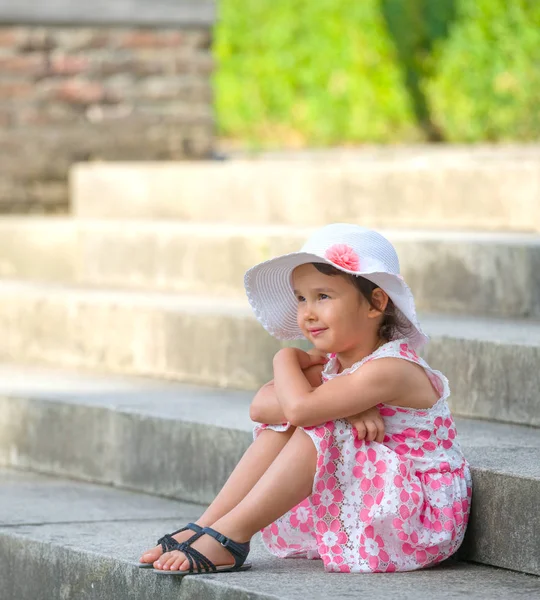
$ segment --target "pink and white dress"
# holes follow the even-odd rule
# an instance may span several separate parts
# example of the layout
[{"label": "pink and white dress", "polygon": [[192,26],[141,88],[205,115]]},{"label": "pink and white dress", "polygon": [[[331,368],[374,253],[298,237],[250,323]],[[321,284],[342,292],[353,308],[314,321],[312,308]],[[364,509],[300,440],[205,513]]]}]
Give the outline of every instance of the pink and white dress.
[{"label": "pink and white dress", "polygon": [[[271,553],[280,557],[300,557],[323,560],[325,570],[331,572],[376,572],[409,571],[431,566],[451,556],[462,543],[469,515],[472,486],[470,471],[457,440],[454,422],[447,403],[450,393],[448,381],[442,373],[432,369],[408,346],[406,338],[387,343],[366,358],[340,373],[337,359],[331,357],[322,374],[324,381],[350,374],[367,362],[381,358],[395,357],[415,363],[423,367],[432,384],[439,394],[439,399],[431,409],[402,408],[379,403],[378,408],[384,419],[386,433],[383,443],[358,440],[354,429],[348,421],[339,419],[317,426],[301,428],[310,436],[317,450],[317,470],[311,495],[290,511],[262,530],[263,541]],[[255,426],[254,439],[264,430],[286,431],[290,425],[262,425]]]}]

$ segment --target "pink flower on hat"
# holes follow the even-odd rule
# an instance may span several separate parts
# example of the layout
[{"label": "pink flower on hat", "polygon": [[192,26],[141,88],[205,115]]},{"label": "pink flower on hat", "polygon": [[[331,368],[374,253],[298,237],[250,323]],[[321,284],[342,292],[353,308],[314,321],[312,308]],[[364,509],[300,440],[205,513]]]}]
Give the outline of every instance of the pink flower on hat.
[{"label": "pink flower on hat", "polygon": [[328,249],[325,254],[325,258],[330,261],[335,265],[351,271],[360,271],[360,261],[356,252],[349,246],[345,244],[335,244]]}]

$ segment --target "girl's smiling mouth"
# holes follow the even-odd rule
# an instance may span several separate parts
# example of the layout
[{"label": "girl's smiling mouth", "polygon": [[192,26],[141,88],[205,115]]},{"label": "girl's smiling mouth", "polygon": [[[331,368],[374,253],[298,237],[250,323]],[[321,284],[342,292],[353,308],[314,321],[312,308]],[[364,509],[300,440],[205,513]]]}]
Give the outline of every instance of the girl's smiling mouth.
[{"label": "girl's smiling mouth", "polygon": [[316,328],[312,329],[309,329],[309,332],[311,336],[316,336],[322,333],[328,329],[326,328]]}]

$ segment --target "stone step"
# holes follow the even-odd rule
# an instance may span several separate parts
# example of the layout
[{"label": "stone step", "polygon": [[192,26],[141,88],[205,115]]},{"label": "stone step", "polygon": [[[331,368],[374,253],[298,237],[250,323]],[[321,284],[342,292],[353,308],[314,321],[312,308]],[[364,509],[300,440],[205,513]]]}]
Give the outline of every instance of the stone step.
[{"label": "stone step", "polygon": [[[252,440],[252,424],[248,417],[249,393],[184,386],[168,382],[94,375],[3,365],[0,380],[0,465],[117,486],[151,494],[204,504],[211,502]],[[460,558],[540,575],[540,523],[538,516],[540,489],[540,431],[534,428],[457,418],[456,423],[463,448],[472,468],[474,489],[471,519],[466,540],[460,552]]]},{"label": "stone step", "polygon": [[318,159],[282,160],[237,160],[221,162],[179,163],[81,163],[71,171],[71,195],[74,215],[86,218],[157,218],[221,222],[264,223],[317,226],[336,221],[355,222],[372,227],[405,227],[529,231],[540,231],[540,162],[537,154],[515,155],[504,150],[475,155],[470,149],[447,154],[433,153],[408,157],[387,155],[357,157],[341,160]]},{"label": "stone step", "polygon": [[219,305],[212,296],[186,296],[168,293],[133,292],[17,281],[0,281],[0,359],[93,369],[170,378],[202,384],[252,389],[271,378],[271,358],[280,346],[278,341],[268,335],[254,318],[246,300],[220,298]]},{"label": "stone step", "polygon": [[[249,389],[254,389],[272,378],[272,358],[281,345],[258,325],[245,299],[221,298],[218,302],[210,296],[190,296],[167,293],[130,292],[14,281],[0,281],[0,360],[79,368],[167,378],[204,385]],[[540,322],[497,319],[421,315],[421,323],[432,339],[423,353],[432,367],[441,369],[449,377],[453,391],[451,402],[454,410],[461,415],[540,426],[539,396],[540,382]]]},{"label": "stone step", "polygon": [[319,561],[277,559],[266,552],[258,535],[254,538],[250,557],[253,567],[249,571],[217,575],[189,576],[183,579],[160,575],[136,565],[139,555],[161,535],[198,516],[201,507],[130,492],[32,474],[3,470],[0,474],[0,559],[4,567],[0,572],[1,597],[23,600],[48,600],[52,598],[102,600],[190,599],[209,600],[303,600],[307,597],[316,600],[351,598],[351,594],[376,600],[398,597],[402,600],[440,600],[450,598],[471,598],[481,600],[505,600],[510,597],[528,599],[540,596],[540,579],[534,576],[451,560],[436,568],[409,573],[396,573],[386,577],[354,575],[328,577]]},{"label": "stone step", "polygon": [[[0,277],[66,282],[104,286],[140,288],[232,296],[244,294],[243,277],[246,270],[257,263],[277,255],[298,250],[313,229],[287,226],[269,226],[151,221],[82,220],[62,218],[2,218],[0,222]],[[514,317],[540,317],[540,236],[532,234],[470,232],[381,230],[396,246],[405,279],[413,289],[419,310]]]}]

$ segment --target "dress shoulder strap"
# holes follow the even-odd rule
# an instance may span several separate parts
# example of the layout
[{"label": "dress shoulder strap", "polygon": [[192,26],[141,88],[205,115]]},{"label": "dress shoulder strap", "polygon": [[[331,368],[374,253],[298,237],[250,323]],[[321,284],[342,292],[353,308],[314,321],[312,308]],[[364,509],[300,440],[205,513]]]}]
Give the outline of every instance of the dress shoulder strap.
[{"label": "dress shoulder strap", "polygon": [[450,395],[450,388],[448,380],[442,372],[432,369],[424,359],[419,356],[414,349],[409,346],[407,339],[400,339],[389,342],[385,344],[361,361],[353,365],[346,372],[351,373],[355,371],[367,362],[381,358],[398,358],[420,365],[425,371],[427,376],[435,389],[438,393],[440,398],[448,398]]}]

